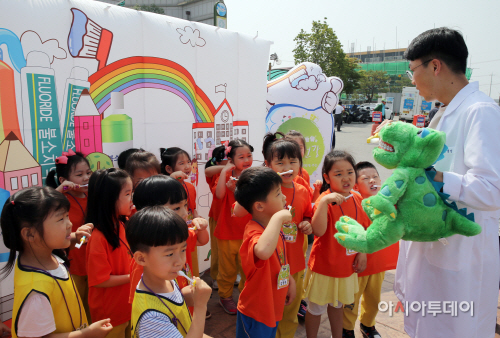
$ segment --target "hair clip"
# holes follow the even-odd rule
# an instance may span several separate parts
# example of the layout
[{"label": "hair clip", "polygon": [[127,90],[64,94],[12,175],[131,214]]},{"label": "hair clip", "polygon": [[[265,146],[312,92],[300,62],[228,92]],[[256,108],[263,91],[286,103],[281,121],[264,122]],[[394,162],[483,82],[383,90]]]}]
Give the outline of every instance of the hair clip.
[{"label": "hair clip", "polygon": [[225,146],[225,155],[227,156],[230,152],[232,148],[231,146],[227,146],[226,148]]},{"label": "hair clip", "polygon": [[11,202],[12,205],[15,205],[15,201],[13,199]]}]

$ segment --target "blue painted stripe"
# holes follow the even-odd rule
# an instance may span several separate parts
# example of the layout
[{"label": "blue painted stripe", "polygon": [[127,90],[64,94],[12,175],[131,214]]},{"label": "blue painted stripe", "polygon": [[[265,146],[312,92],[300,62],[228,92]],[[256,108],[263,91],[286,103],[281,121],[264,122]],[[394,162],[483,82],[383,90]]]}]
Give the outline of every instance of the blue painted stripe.
[{"label": "blue painted stripe", "polygon": [[10,254],[9,252],[5,253],[0,253],[0,263],[7,262]]}]

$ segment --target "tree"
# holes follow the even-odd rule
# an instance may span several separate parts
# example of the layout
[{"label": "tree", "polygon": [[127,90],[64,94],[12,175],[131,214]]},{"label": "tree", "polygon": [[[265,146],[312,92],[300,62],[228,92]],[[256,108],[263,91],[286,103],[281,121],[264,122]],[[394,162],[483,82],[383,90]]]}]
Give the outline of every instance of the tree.
[{"label": "tree", "polygon": [[344,92],[351,93],[357,88],[358,82],[361,76],[356,70],[358,66],[356,59],[347,57],[343,51],[341,44],[332,28],[328,25],[326,21],[313,21],[311,33],[307,32],[302,29],[294,40],[296,45],[293,51],[295,63],[310,62],[314,63],[320,66],[327,77],[336,76],[342,79],[344,83]]},{"label": "tree", "polygon": [[160,14],[164,14],[164,9],[154,4],[150,5],[137,5],[132,8],[139,11],[145,11]]},{"label": "tree", "polygon": [[391,81],[390,87],[390,91],[393,92],[399,93],[402,92],[402,88],[405,87],[415,87],[411,82],[411,80],[405,75],[401,75],[401,77],[396,79],[395,81]]},{"label": "tree", "polygon": [[375,70],[363,71],[363,70],[359,72],[362,77],[359,82],[359,88],[357,92],[366,96],[368,102],[372,102],[374,95],[388,90],[387,81],[390,79],[387,73],[383,71],[373,71]]}]

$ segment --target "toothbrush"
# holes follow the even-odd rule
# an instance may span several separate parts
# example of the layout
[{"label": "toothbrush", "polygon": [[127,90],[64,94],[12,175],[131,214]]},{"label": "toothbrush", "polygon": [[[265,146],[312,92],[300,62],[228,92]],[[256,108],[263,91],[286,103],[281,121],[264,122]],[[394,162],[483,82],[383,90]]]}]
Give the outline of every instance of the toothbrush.
[{"label": "toothbrush", "polygon": [[182,270],[177,272],[179,276],[181,276],[187,279],[192,285],[194,288],[196,285],[196,280],[194,280],[190,278],[189,278]]},{"label": "toothbrush", "polygon": [[[76,185],[79,187],[76,189],[84,187],[88,187],[88,184],[84,184],[86,185]],[[68,186],[64,186],[63,189],[63,191],[67,191],[69,188]]]},{"label": "toothbrush", "polygon": [[231,176],[230,179],[231,180],[237,181],[238,179],[238,178]]},{"label": "toothbrush", "polygon": [[[351,194],[349,195],[345,198],[346,200],[354,196]],[[332,203],[332,205],[336,205],[338,203],[333,202],[335,203]]]},{"label": "toothbrush", "polygon": [[282,176],[288,174],[292,174],[293,172],[293,170],[287,170],[289,171],[278,173],[281,177]]},{"label": "toothbrush", "polygon": [[75,248],[80,249],[83,244],[85,243],[86,237],[87,236],[83,236],[80,241],[80,243],[76,244],[75,243]]}]

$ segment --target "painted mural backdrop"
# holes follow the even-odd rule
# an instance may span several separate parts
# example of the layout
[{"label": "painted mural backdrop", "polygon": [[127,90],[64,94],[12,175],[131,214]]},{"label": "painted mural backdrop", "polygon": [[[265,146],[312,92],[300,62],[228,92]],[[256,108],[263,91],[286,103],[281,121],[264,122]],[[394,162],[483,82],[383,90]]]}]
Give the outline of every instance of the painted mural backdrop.
[{"label": "painted mural backdrop", "polygon": [[[64,151],[71,149],[82,152],[89,160],[93,170],[114,166],[119,152],[132,147],[143,148],[159,155],[159,147],[179,146],[189,152],[195,160],[191,180],[197,186],[198,208],[201,215],[207,216],[212,197],[205,181],[203,167],[214,147],[234,138],[243,138],[259,149],[266,129],[258,113],[262,111],[266,100],[266,69],[270,42],[214,27],[169,17],[86,0],[42,0],[36,1],[0,1],[0,203],[12,193],[29,186],[42,185],[47,174],[54,166],[54,160]],[[14,285],[9,277],[0,284],[0,312],[2,321],[10,320]],[[199,250],[200,271],[208,267],[209,245]],[[8,258],[7,250],[0,239],[0,266]],[[123,95],[122,103],[111,102],[118,92]],[[257,162],[263,161],[258,150],[255,154]]]},{"label": "painted mural backdrop", "polygon": [[297,65],[287,72],[279,73],[267,81],[267,99],[266,130],[273,132],[280,131],[285,133],[291,130],[301,131],[306,140],[306,149],[303,161],[303,168],[309,173],[311,181],[322,180],[321,175],[323,157],[331,150],[334,136],[333,119],[334,110],[339,101],[339,96],[343,88],[343,83],[341,79],[336,77],[326,77],[323,73],[321,67],[312,63],[305,62]]}]

